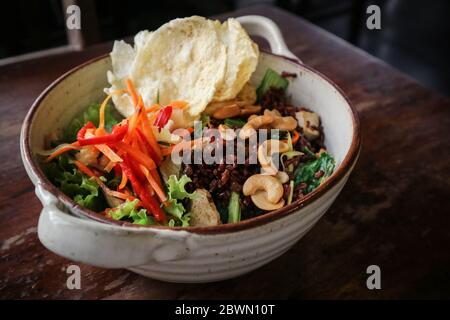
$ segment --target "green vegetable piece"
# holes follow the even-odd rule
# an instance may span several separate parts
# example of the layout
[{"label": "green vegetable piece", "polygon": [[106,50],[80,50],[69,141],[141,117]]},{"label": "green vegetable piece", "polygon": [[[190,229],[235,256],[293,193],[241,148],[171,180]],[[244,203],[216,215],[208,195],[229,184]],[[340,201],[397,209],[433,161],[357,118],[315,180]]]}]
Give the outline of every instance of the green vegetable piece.
[{"label": "green vegetable piece", "polygon": [[[306,193],[309,193],[319,186],[322,182],[332,174],[334,170],[335,164],[334,158],[326,152],[322,152],[318,158],[307,163],[300,165],[295,172],[295,185],[302,183],[307,183]],[[318,171],[322,171],[324,173],[317,179],[315,175]]]},{"label": "green vegetable piece", "polygon": [[206,115],[201,115],[200,119],[202,124],[202,129],[206,127],[209,127],[210,125],[210,116]]},{"label": "green vegetable piece", "polygon": [[122,204],[111,211],[110,216],[115,220],[120,220],[126,217],[130,216],[131,213],[135,208],[139,201],[140,200],[136,199],[132,201],[127,200]]},{"label": "green vegetable piece", "polygon": [[166,202],[168,202],[168,205],[164,207],[164,210],[168,213],[177,218],[181,220],[182,217],[186,210],[185,210],[184,206],[175,199],[170,199]]},{"label": "green vegetable piece", "polygon": [[280,88],[284,90],[286,90],[289,84],[289,81],[285,78],[280,75],[275,71],[274,70],[269,68],[266,72],[259,86],[256,91],[258,99],[262,99],[260,98],[271,88]]},{"label": "green vegetable piece", "polygon": [[185,185],[190,182],[192,181],[187,175],[183,175],[179,180],[175,175],[171,175],[168,180],[168,194],[171,200],[172,199],[182,200],[186,198],[192,199],[195,195],[195,192],[191,193],[188,193],[185,189]]},{"label": "green vegetable piece", "polygon": [[44,164],[43,167],[44,171],[54,185],[60,189],[63,193],[72,198],[75,202],[84,207],[94,211],[102,211],[108,206],[102,192],[99,192],[99,187],[95,180],[88,177],[80,172],[70,161],[70,156],[67,154],[63,154],[58,157],[49,163]]},{"label": "green vegetable piece", "polygon": [[141,209],[138,211],[135,209],[133,209],[130,214],[130,218],[132,219],[134,224],[145,225],[154,224],[154,222],[152,223],[150,223],[150,218],[147,214],[146,209]]},{"label": "green vegetable piece", "polygon": [[239,194],[235,192],[232,192],[231,195],[228,207],[228,223],[235,223],[241,221],[241,217],[240,198]]},{"label": "green vegetable piece", "polygon": [[132,220],[134,224],[145,225],[155,225],[154,217],[148,216],[146,209],[142,208],[137,211],[136,207],[139,201],[140,200],[136,199],[132,201],[126,200],[124,203],[112,210],[110,214],[112,219],[117,220],[122,220],[128,218]]},{"label": "green vegetable piece", "polygon": [[224,119],[224,124],[228,126],[229,127],[233,127],[242,128],[246,123],[247,122],[241,119],[234,118]]},{"label": "green vegetable piece", "polygon": [[[180,201],[187,198],[192,199],[196,196],[194,192],[189,194],[185,189],[185,185],[192,180],[186,175],[181,176],[178,180],[177,175],[170,175],[167,182],[168,194],[169,199],[167,200],[168,204],[163,208],[165,212],[175,217],[181,226],[185,227],[189,226],[190,216],[189,214],[186,214],[186,210]],[[170,226],[170,220],[169,223]],[[174,223],[175,226],[175,220]]]}]

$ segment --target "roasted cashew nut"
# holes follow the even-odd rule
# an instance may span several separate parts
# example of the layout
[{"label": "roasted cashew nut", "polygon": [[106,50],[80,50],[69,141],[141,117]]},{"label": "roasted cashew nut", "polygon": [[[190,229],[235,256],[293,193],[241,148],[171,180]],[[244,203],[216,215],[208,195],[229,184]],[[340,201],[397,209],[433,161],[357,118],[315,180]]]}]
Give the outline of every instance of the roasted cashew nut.
[{"label": "roasted cashew nut", "polygon": [[291,131],[295,129],[297,126],[297,121],[295,118],[290,116],[282,117],[280,113],[276,110],[267,110],[267,108],[264,112],[265,116],[266,115],[272,116],[273,120],[271,124],[271,128],[275,129]]},{"label": "roasted cashew nut", "polygon": [[288,144],[282,141],[274,139],[270,139],[263,142],[258,148],[258,160],[262,168],[264,174],[273,175],[277,174],[278,168],[274,164],[272,160],[273,154],[277,153],[281,153],[285,152],[289,150]]},{"label": "roasted cashew nut", "polygon": [[267,199],[267,195],[265,191],[258,191],[257,193],[251,196],[252,201],[259,209],[270,211],[282,208],[284,205],[284,199],[274,204],[268,201]]},{"label": "roasted cashew nut", "polygon": [[244,140],[256,133],[256,129],[263,128],[269,128],[274,129],[285,130],[289,131],[294,130],[297,126],[297,120],[290,116],[286,117],[282,117],[280,113],[276,110],[268,110],[266,109],[263,115],[258,115],[260,116],[253,115],[248,118],[248,122],[244,125],[239,134],[239,137]]},{"label": "roasted cashew nut", "polygon": [[275,176],[282,184],[286,183],[290,180],[289,176],[286,172],[282,171],[278,171],[276,175]]},{"label": "roasted cashew nut", "polygon": [[283,187],[280,181],[276,178],[272,176],[265,175],[259,174],[255,174],[248,178],[244,184],[243,189],[243,194],[247,196],[251,196],[253,203],[259,208],[265,210],[274,210],[280,208],[284,205],[283,192],[284,192]]},{"label": "roasted cashew nut", "polygon": [[226,105],[221,108],[217,110],[212,114],[213,118],[221,120],[224,119],[231,118],[239,116],[243,116],[257,113],[261,111],[261,106],[257,105],[247,105],[241,106],[237,103],[233,103],[233,104]]},{"label": "roasted cashew nut", "polygon": [[266,115],[263,115],[259,116],[254,116],[249,118],[247,122],[242,128],[239,133],[239,137],[244,140],[250,137],[255,134],[256,134],[256,129],[269,125],[273,120],[271,116]]},{"label": "roasted cashew nut", "polygon": [[213,117],[217,119],[225,119],[235,117],[239,115],[240,115],[240,109],[238,105],[236,104],[231,104],[224,106],[213,113]]}]

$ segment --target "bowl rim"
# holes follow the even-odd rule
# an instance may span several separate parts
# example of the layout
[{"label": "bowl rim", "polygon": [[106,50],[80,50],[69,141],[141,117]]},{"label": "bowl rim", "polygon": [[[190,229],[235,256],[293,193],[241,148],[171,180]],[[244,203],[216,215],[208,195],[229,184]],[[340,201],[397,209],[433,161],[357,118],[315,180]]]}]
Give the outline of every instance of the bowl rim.
[{"label": "bowl rim", "polygon": [[324,182],[312,192],[304,197],[293,202],[289,205],[273,211],[235,223],[204,227],[179,227],[157,226],[143,226],[137,225],[127,222],[118,221],[110,219],[98,213],[82,207],[76,203],[51,183],[44,173],[32,154],[31,149],[30,135],[31,125],[37,110],[45,98],[59,83],[79,70],[99,61],[109,57],[109,53],[104,54],[89,60],[69,70],[52,82],[38,97],[33,103],[24,120],[22,127],[21,144],[23,143],[23,161],[25,166],[28,165],[32,172],[37,177],[39,185],[57,197],[58,200],[74,214],[81,217],[86,217],[99,222],[128,227],[158,229],[177,231],[185,231],[198,234],[220,234],[240,231],[253,228],[282,218],[300,209],[305,207],[321,197],[325,193],[339,182],[352,168],[358,157],[361,146],[361,140],[360,123],[358,113],[355,108],[346,95],[336,84],[323,74],[303,63],[285,56],[261,50],[265,54],[270,55],[283,60],[292,65],[306,69],[331,85],[344,99],[349,107],[348,111],[351,117],[353,128],[351,144],[338,169]]}]

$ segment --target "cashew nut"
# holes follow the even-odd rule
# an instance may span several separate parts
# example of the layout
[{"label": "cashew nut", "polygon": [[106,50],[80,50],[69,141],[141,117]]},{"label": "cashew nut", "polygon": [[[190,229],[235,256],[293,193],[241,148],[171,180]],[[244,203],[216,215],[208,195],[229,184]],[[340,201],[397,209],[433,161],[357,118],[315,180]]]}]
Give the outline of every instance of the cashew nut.
[{"label": "cashew nut", "polygon": [[261,106],[257,105],[245,105],[241,107],[238,104],[234,103],[235,104],[231,104],[224,106],[213,113],[213,117],[217,119],[225,119],[234,117],[239,116],[243,116],[257,113],[261,111]]},{"label": "cashew nut", "polygon": [[277,203],[273,204],[267,200],[267,195],[265,191],[260,191],[255,194],[251,196],[251,198],[254,204],[260,209],[269,211],[279,209],[284,206],[284,199],[282,199]]},{"label": "cashew nut", "polygon": [[311,141],[319,137],[320,133],[317,129],[320,125],[320,122],[319,117],[316,113],[303,110],[295,113],[298,123],[298,125],[303,128],[303,133],[306,138]]},{"label": "cashew nut", "polygon": [[248,121],[247,122],[241,129],[239,133],[239,137],[244,140],[248,138],[254,134],[256,134],[256,129],[269,125],[273,120],[271,116],[267,115],[262,115],[260,116],[255,116],[249,117]]},{"label": "cashew nut", "polygon": [[282,117],[277,110],[268,110],[266,109],[263,115],[258,115],[260,116],[253,115],[248,118],[248,121],[241,130],[238,136],[242,139],[246,139],[256,133],[256,129],[262,128],[264,127],[274,129],[285,130],[289,131],[293,130],[297,127],[297,123],[296,119],[290,116],[286,117]]},{"label": "cashew nut", "polygon": [[225,119],[235,117],[239,115],[240,115],[240,109],[238,105],[236,104],[228,104],[230,105],[226,105],[221,108],[217,110],[213,113],[213,117],[217,119]]},{"label": "cashew nut", "polygon": [[288,144],[282,141],[274,139],[270,139],[263,142],[258,148],[258,159],[261,166],[264,174],[273,175],[277,174],[278,168],[274,164],[272,160],[273,153],[280,153],[285,152],[289,150]]},{"label": "cashew nut", "polygon": [[243,106],[240,110],[240,115],[253,115],[261,111],[261,106],[257,105],[245,105],[247,106]]},{"label": "cashew nut", "polygon": [[276,175],[275,176],[282,184],[287,183],[289,180],[290,179],[288,174],[286,172],[282,171],[278,171]]},{"label": "cashew nut", "polygon": [[245,182],[243,186],[243,194],[247,196],[251,196],[253,203],[259,208],[265,210],[274,210],[280,208],[284,205],[283,193],[284,191],[281,182],[276,178],[272,176],[265,175],[259,174],[255,174],[248,178]]},{"label": "cashew nut", "polygon": [[291,131],[295,129],[297,126],[297,120],[293,117],[289,116],[285,117],[282,117],[280,113],[276,110],[269,110],[265,109],[264,114],[270,115],[273,117],[273,121],[271,124],[271,128],[275,129]]}]

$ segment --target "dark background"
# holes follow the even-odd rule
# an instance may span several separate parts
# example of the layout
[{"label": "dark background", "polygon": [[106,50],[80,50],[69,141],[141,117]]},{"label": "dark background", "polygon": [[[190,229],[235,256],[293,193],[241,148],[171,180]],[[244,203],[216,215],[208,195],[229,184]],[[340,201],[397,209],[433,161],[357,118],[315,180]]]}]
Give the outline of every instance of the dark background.
[{"label": "dark background", "polygon": [[[209,16],[246,6],[264,3],[271,3],[299,15],[376,56],[411,76],[423,84],[436,90],[450,97],[450,1],[446,0],[379,0],[375,1],[353,0],[334,1],[330,0],[234,0],[212,1],[187,0],[181,1],[172,0],[154,1],[84,0],[79,3],[87,5],[92,27],[89,31],[92,38],[88,44],[122,38],[134,34],[143,29],[154,29],[171,19],[195,14]],[[67,41],[63,8],[63,0],[43,0],[37,1],[15,0],[6,2],[2,6],[0,24],[0,60],[28,53],[66,45]],[[372,3],[381,6],[381,30],[367,30],[366,25],[366,7]],[[82,18],[85,12],[82,5]],[[9,63],[12,59],[4,60]]]}]

